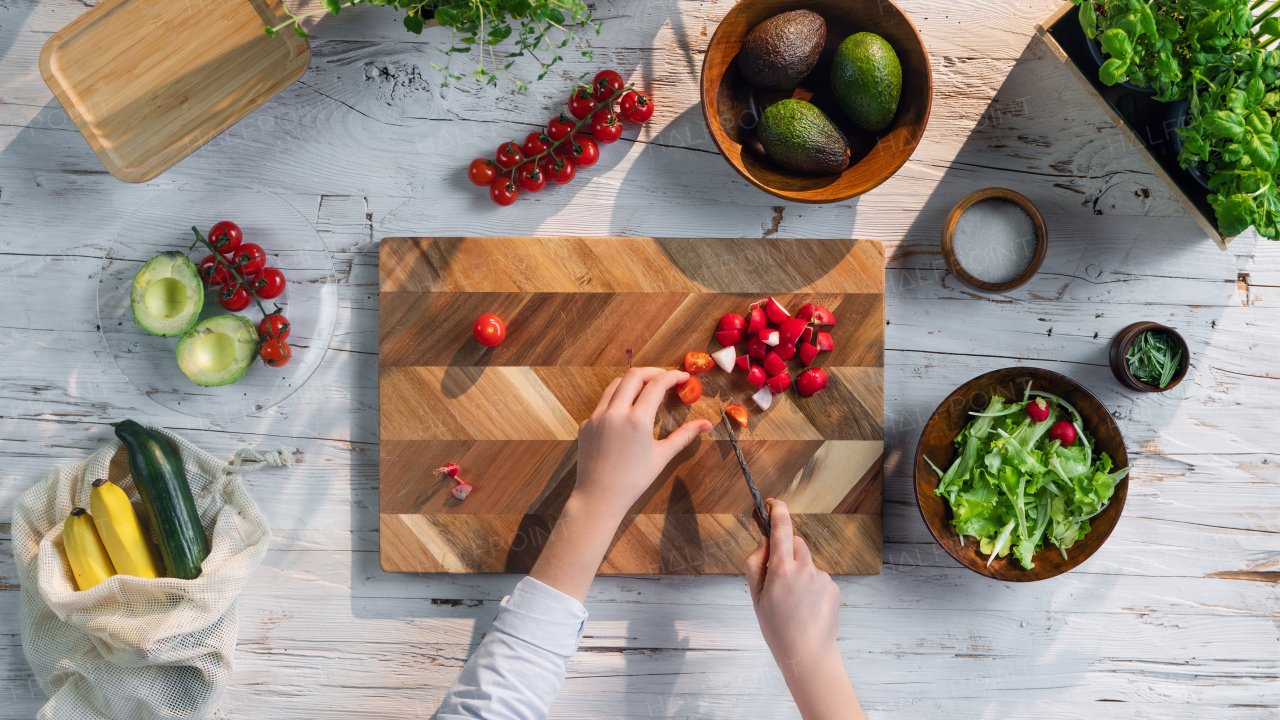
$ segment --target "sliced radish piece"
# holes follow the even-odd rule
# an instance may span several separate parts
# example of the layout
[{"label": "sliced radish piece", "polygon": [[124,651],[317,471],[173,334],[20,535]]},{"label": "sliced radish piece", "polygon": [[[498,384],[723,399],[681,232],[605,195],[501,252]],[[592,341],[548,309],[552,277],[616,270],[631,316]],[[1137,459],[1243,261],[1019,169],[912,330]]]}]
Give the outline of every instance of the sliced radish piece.
[{"label": "sliced radish piece", "polygon": [[731,345],[712,353],[711,356],[715,361],[717,365],[726,372],[732,372],[735,361],[735,348]]},{"label": "sliced radish piece", "polygon": [[791,386],[791,378],[789,372],[784,372],[774,376],[769,379],[767,385],[770,391],[775,394],[784,392]]},{"label": "sliced radish piece", "polygon": [[820,351],[832,351],[834,347],[833,341],[831,335],[826,331],[821,331],[821,330],[816,333],[816,339],[815,344]]},{"label": "sliced radish piece", "polygon": [[764,310],[757,305],[753,305],[750,309],[747,330],[748,334],[754,335],[758,333],[766,327],[767,317]]},{"label": "sliced radish piece", "polygon": [[784,360],[775,351],[767,354],[763,361],[764,370],[768,373],[770,377],[776,376],[787,371],[787,366]]},{"label": "sliced radish piece", "polygon": [[796,346],[792,344],[781,343],[772,351],[779,357],[784,360],[788,360],[795,356],[796,352]]},{"label": "sliced radish piece", "polygon": [[737,313],[726,313],[719,321],[717,327],[717,331],[738,330],[745,330],[747,327],[747,320]]},{"label": "sliced radish piece", "polygon": [[762,360],[769,351],[769,346],[758,336],[752,336],[747,344],[747,354],[751,359]]},{"label": "sliced radish piece", "polygon": [[835,320],[833,314],[823,306],[813,303],[807,303],[799,309],[795,317],[800,319],[820,325],[835,325]]},{"label": "sliced radish piece", "polygon": [[757,387],[762,387],[766,384],[767,378],[767,374],[761,366],[757,365],[753,365],[748,372],[747,381]]},{"label": "sliced radish piece", "polygon": [[800,336],[800,341],[805,342],[811,342],[813,337],[814,328],[810,326],[806,326]]},{"label": "sliced radish piece", "polygon": [[768,410],[771,406],[773,394],[770,389],[762,385],[758,391],[752,396],[752,400],[763,410]]},{"label": "sliced radish piece", "polygon": [[800,344],[798,352],[801,362],[807,366],[811,365],[819,352],[818,348],[809,342],[804,342]]},{"label": "sliced radish piece", "polygon": [[781,344],[794,346],[807,326],[805,322],[798,318],[788,318],[781,323],[778,330],[780,338]]},{"label": "sliced radish piece", "polygon": [[759,337],[766,345],[773,346],[777,346],[781,340],[781,336],[779,330],[775,329],[766,329],[760,332]]},{"label": "sliced radish piece", "polygon": [[791,317],[789,312],[773,297],[769,297],[764,303],[764,308],[765,314],[769,321],[776,325],[780,325],[784,321]]},{"label": "sliced radish piece", "polygon": [[821,368],[810,368],[799,375],[796,382],[796,387],[798,394],[802,397],[810,397],[823,389],[827,386],[828,380],[827,373]]},{"label": "sliced radish piece", "polygon": [[714,335],[718,343],[723,347],[730,347],[742,341],[745,336],[745,330],[741,329],[725,330],[716,331]]},{"label": "sliced radish piece", "polygon": [[745,371],[749,371],[751,366],[750,363],[750,359],[747,355],[737,356],[735,363],[737,367]]}]

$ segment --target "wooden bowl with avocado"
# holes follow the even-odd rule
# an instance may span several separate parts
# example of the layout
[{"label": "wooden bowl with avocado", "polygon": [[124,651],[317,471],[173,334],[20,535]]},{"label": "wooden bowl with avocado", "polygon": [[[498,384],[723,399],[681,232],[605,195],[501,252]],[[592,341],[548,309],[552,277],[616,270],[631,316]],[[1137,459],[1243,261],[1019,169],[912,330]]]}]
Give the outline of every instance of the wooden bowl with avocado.
[{"label": "wooden bowl with avocado", "polygon": [[[828,203],[846,200],[871,190],[892,176],[910,157],[925,130],[930,110],[932,82],[929,60],[921,38],[909,19],[889,0],[742,0],[721,20],[704,57],[701,82],[702,112],[714,141],[729,164],[751,184],[777,197],[803,203]],[[859,45],[884,48],[879,39],[858,33],[872,33],[893,49],[885,54],[891,67],[878,67],[873,57],[871,71],[851,75],[849,57],[865,61],[866,53]],[[900,68],[900,86],[897,94],[891,92]]]}]

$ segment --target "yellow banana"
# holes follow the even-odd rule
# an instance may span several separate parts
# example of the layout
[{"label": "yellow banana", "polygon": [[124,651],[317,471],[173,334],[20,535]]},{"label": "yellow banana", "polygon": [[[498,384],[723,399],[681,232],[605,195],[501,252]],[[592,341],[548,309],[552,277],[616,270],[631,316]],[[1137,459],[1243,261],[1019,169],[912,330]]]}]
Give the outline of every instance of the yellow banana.
[{"label": "yellow banana", "polygon": [[134,508],[125,492],[119,487],[105,479],[94,481],[90,496],[90,508],[98,534],[104,545],[117,573],[144,578],[156,578],[161,576],[162,561],[157,550],[145,535]]},{"label": "yellow banana", "polygon": [[75,508],[64,524],[63,542],[78,588],[82,591],[88,590],[116,574],[110,558],[95,528],[92,516],[82,508]]}]

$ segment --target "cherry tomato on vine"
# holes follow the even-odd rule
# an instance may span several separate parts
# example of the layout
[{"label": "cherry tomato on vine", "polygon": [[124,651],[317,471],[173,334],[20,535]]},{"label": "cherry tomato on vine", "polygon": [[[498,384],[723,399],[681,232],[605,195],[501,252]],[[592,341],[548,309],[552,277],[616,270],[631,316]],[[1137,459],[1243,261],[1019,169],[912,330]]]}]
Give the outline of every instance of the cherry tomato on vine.
[{"label": "cherry tomato on vine", "polygon": [[651,98],[643,92],[629,91],[621,97],[619,114],[625,119],[637,123],[643,123],[651,118],[654,108]]},{"label": "cherry tomato on vine", "polygon": [[499,317],[491,313],[486,313],[478,317],[473,326],[473,334],[478,342],[487,347],[493,347],[501,343],[505,338],[505,325]]},{"label": "cherry tomato on vine", "polygon": [[243,238],[242,230],[235,223],[228,221],[222,221],[215,224],[209,231],[208,241],[218,249],[219,253],[225,256],[229,256],[241,245]]},{"label": "cherry tomato on vine", "polygon": [[556,184],[566,184],[574,179],[576,172],[574,163],[567,159],[556,155],[548,155],[540,165],[546,177]]},{"label": "cherry tomato on vine", "polygon": [[521,162],[525,158],[519,147],[513,142],[508,141],[497,150],[495,158],[499,167],[503,169],[510,169]]},{"label": "cherry tomato on vine", "polygon": [[519,188],[516,181],[504,175],[498,177],[490,187],[490,194],[492,201],[501,206],[508,206],[515,202],[518,198],[519,192]]},{"label": "cherry tomato on vine", "polygon": [[599,149],[597,143],[592,138],[584,136],[576,139],[576,143],[571,148],[567,155],[577,167],[589,167],[595,164],[599,158]]},{"label": "cherry tomato on vine", "polygon": [[248,278],[261,272],[265,265],[265,253],[261,247],[253,243],[245,243],[236,250],[232,258],[232,263],[240,273]]},{"label": "cherry tomato on vine", "polygon": [[218,299],[223,308],[230,312],[238,312],[247,308],[252,303],[252,297],[248,290],[242,285],[235,284],[226,286],[218,293]]},{"label": "cherry tomato on vine", "polygon": [[208,284],[213,287],[221,287],[231,280],[231,276],[228,270],[220,263],[216,259],[212,254],[205,257],[198,266],[198,272],[201,278]]},{"label": "cherry tomato on vine", "polygon": [[612,143],[619,139],[622,131],[622,127],[616,116],[610,110],[601,110],[594,117],[592,123],[592,134],[597,141],[604,143]]},{"label": "cherry tomato on vine", "polygon": [[477,158],[470,162],[468,170],[468,179],[474,184],[478,186],[489,186],[497,176],[498,170],[494,161],[483,158]]},{"label": "cherry tomato on vine", "polygon": [[550,138],[547,138],[541,131],[534,131],[529,133],[521,147],[523,154],[526,158],[535,156],[546,150],[551,144]]},{"label": "cherry tomato on vine", "polygon": [[576,134],[574,130],[575,123],[572,118],[567,116],[562,114],[548,122],[546,135],[553,141],[558,141],[570,135],[571,133]]},{"label": "cherry tomato on vine", "polygon": [[277,312],[263,318],[258,325],[258,333],[261,338],[277,337],[281,340],[287,339],[290,333],[290,324],[283,314]]},{"label": "cherry tomato on vine", "polygon": [[592,98],[597,102],[608,101],[616,91],[621,90],[625,85],[621,77],[616,71],[610,70],[603,70],[595,75],[592,82]]},{"label": "cherry tomato on vine", "polygon": [[291,346],[282,340],[269,340],[263,343],[260,351],[260,355],[265,364],[271,367],[280,367],[288,363],[291,357]]},{"label": "cherry tomato on vine", "polygon": [[570,114],[575,118],[580,120],[591,114],[595,107],[595,101],[592,97],[591,91],[584,87],[578,86],[573,92],[568,102],[568,109]]},{"label": "cherry tomato on vine", "polygon": [[546,176],[540,168],[533,162],[528,162],[520,167],[516,172],[516,177],[521,188],[526,191],[535,193],[540,191],[546,186]]},{"label": "cherry tomato on vine", "polygon": [[253,282],[255,292],[260,299],[274,299],[284,292],[286,284],[285,275],[275,267],[266,267]]}]

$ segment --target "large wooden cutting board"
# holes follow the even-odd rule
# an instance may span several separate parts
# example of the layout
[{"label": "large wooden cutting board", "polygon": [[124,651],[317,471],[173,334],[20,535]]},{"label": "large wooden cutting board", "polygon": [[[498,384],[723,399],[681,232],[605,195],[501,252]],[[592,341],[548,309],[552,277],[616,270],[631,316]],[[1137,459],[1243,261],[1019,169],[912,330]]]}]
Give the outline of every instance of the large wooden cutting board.
[{"label": "large wooden cutting board", "polygon": [[[691,418],[711,418],[717,427],[669,465],[624,521],[599,572],[657,574],[737,574],[760,537],[751,516],[752,502],[719,418],[719,402],[741,402],[751,409],[750,427],[740,432],[743,449],[762,494],[786,500],[820,567],[834,574],[877,574],[881,567],[884,256],[882,245],[867,240],[773,240],[611,238],[386,238],[380,245],[380,556],[384,570],[411,572],[526,572],[532,567],[575,481],[578,425],[590,414],[606,384],[627,370],[629,348],[635,365],[677,366],[687,351],[717,349],[711,332],[724,312],[744,312],[749,303],[772,294],[791,310],[810,300],[825,304],[839,319],[832,332],[836,349],[817,360],[831,376],[827,390],[805,400],[788,391],[763,414],[748,399],[754,390],[740,373],[703,373],[704,396],[690,407],[671,397],[659,414],[660,437]],[[484,348],[471,337],[472,321],[490,311],[507,321],[507,339],[497,348]],[[452,460],[475,489],[464,502],[452,498],[449,479],[433,470]]]}]

